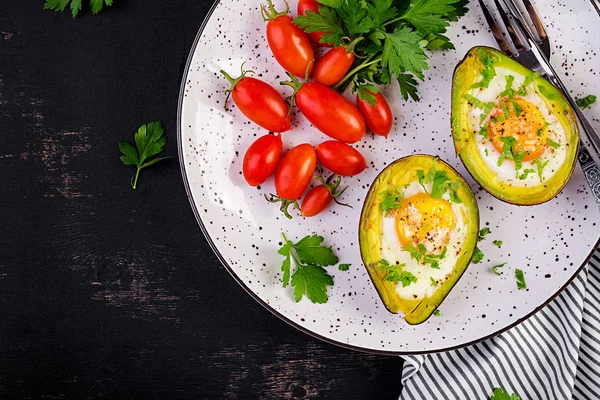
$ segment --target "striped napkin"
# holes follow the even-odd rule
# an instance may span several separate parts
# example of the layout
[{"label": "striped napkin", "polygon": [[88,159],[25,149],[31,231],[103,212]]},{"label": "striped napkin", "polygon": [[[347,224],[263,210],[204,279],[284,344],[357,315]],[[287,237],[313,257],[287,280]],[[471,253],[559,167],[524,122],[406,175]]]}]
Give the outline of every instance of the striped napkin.
[{"label": "striped napkin", "polygon": [[[399,399],[422,399],[482,400],[489,399],[495,387],[518,394],[522,400],[561,399],[600,399],[600,249],[597,249],[591,260],[568,287],[547,306],[521,324],[489,340],[457,350],[429,355],[406,356],[402,376],[403,390]],[[579,160],[600,206],[600,171],[582,150]]]}]

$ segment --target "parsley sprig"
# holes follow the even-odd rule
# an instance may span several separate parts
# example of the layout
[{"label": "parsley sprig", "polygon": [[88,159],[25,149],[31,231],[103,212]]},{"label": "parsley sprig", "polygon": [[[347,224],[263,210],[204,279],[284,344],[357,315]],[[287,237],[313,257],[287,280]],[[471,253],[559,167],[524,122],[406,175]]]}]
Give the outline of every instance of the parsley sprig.
[{"label": "parsley sprig", "polygon": [[155,164],[160,161],[171,158],[172,157],[158,157],[151,159],[150,158],[162,153],[167,141],[164,132],[163,124],[159,121],[154,121],[147,124],[142,125],[134,135],[135,146],[130,143],[125,141],[119,143],[120,150],[123,155],[120,158],[125,165],[135,166],[137,170],[135,175],[132,179],[132,188],[136,189],[139,176],[141,170]]},{"label": "parsley sprig", "polygon": [[[295,301],[298,302],[305,296],[314,303],[325,303],[328,301],[327,286],[333,286],[333,277],[326,271],[324,267],[337,264],[339,260],[330,247],[322,245],[324,238],[315,234],[306,236],[296,243],[288,240],[284,233],[281,234],[284,240],[283,245],[277,253],[285,257],[282,263],[281,268],[283,275],[282,279],[283,287],[287,287],[291,283]],[[342,271],[348,265],[343,263],[340,267]],[[291,274],[292,266],[296,267],[295,273]]]},{"label": "parsley sprig", "polygon": [[[59,12],[63,12],[68,5],[69,7],[73,18],[77,17],[79,13],[83,7],[83,0],[46,0],[44,7],[45,10],[51,10]],[[114,0],[89,0],[90,7],[93,14],[98,14],[102,9],[104,5],[108,6],[112,6]]]},{"label": "parsley sprig", "polygon": [[[455,49],[444,34],[450,23],[466,13],[466,0],[322,0],[317,13],[307,10],[307,15],[296,18],[293,22],[307,32],[326,32],[321,39],[323,43],[333,43],[336,47],[343,44],[356,43],[354,52],[358,57],[350,70],[334,88],[342,92],[349,84],[353,93],[358,91],[371,104],[375,104],[376,85],[388,85],[393,75],[397,79],[401,93],[405,99],[419,100],[417,92],[417,79],[424,80],[424,71],[428,69],[428,57],[425,53],[425,49]],[[359,90],[363,86],[369,86],[369,90]]]}]

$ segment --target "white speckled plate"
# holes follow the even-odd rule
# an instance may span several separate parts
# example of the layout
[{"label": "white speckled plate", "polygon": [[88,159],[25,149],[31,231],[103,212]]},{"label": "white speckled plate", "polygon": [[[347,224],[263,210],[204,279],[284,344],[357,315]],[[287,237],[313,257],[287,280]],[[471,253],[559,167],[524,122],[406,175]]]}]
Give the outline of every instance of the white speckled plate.
[{"label": "white speckled plate", "polygon": [[[274,191],[272,179],[260,188],[249,187],[241,175],[243,153],[253,141],[266,132],[247,120],[235,107],[229,112],[223,111],[224,91],[230,85],[217,73],[221,68],[236,76],[241,63],[258,72],[261,78],[275,85],[286,75],[273,58],[264,37],[265,25],[260,16],[258,0],[222,0],[215,5],[200,30],[189,60],[182,86],[179,114],[179,148],[184,180],[192,206],[201,227],[216,253],[237,281],[258,301],[285,321],[314,336],[345,347],[378,353],[403,354],[439,351],[466,345],[494,335],[520,322],[541,308],[569,283],[589,257],[600,236],[600,213],[582,168],[578,165],[570,182],[556,199],[540,206],[520,207],[499,202],[475,185],[454,153],[449,125],[450,87],[453,68],[473,45],[495,45],[475,2],[471,2],[468,15],[453,25],[448,33],[458,50],[432,53],[425,81],[420,87],[421,103],[405,102],[400,98],[396,85],[383,90],[397,117],[389,140],[369,134],[356,146],[368,160],[370,168],[358,177],[345,179],[350,188],[343,197],[354,209],[333,207],[314,219],[295,218],[289,221],[279,213],[277,205],[267,203],[262,195]],[[493,232],[479,245],[485,254],[484,262],[470,267],[441,306],[441,315],[417,326],[408,326],[400,316],[388,313],[382,304],[360,258],[357,234],[359,213],[370,182],[389,162],[412,153],[437,154],[458,170],[472,186],[479,203],[482,227],[488,226]],[[600,20],[588,0],[538,0],[537,4],[553,42],[553,62],[576,96],[600,93],[600,57],[596,40],[600,35]],[[336,285],[329,289],[330,299],[325,305],[315,305],[305,299],[295,304],[290,287],[282,288],[279,250],[282,230],[291,239],[298,239],[312,232],[322,234],[344,262],[353,264],[347,273],[330,266]],[[295,129],[283,134],[286,148],[304,142],[317,144],[326,139],[299,114],[295,114]],[[514,268],[524,269],[528,290],[516,290]],[[600,191],[598,170],[589,168],[588,177],[595,191]],[[599,131],[600,105],[586,111]],[[491,266],[507,261],[501,278],[491,272]],[[491,243],[495,238],[504,242],[500,250]]]}]

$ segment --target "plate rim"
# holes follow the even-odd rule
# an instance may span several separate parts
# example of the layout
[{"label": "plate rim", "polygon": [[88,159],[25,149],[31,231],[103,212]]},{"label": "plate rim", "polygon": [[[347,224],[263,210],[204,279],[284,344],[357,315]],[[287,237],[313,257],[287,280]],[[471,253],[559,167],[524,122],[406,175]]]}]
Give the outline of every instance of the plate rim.
[{"label": "plate rim", "polygon": [[592,247],[590,252],[582,263],[568,280],[551,296],[543,303],[525,316],[506,326],[492,333],[480,338],[456,345],[435,349],[418,351],[382,350],[363,347],[335,340],[319,334],[293,321],[269,305],[247,286],[231,267],[216,246],[203,222],[193,197],[186,170],[184,155],[182,131],[182,110],[186,84],[191,64],[199,42],[210,19],[215,10],[222,0],[215,0],[200,26],[189,52],[181,81],[178,101],[177,118],[177,143],[178,157],[183,181],[188,199],[197,222],[207,242],[218,259],[237,283],[245,290],[247,294],[271,313],[287,324],[312,337],[336,346],[364,353],[391,356],[410,356],[437,353],[455,350],[482,342],[504,333],[528,319],[544,308],[568,287],[588,263],[600,244],[600,237]]}]

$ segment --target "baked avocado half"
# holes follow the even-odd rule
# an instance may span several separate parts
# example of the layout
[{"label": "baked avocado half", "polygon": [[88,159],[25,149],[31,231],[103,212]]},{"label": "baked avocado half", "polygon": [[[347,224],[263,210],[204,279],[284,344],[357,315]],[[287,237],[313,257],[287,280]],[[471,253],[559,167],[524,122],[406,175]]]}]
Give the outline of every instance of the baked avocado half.
[{"label": "baked avocado half", "polygon": [[476,200],[469,186],[457,172],[439,158],[427,155],[412,155],[400,159],[386,167],[372,183],[362,209],[359,230],[359,244],[363,262],[386,308],[392,313],[403,313],[406,321],[412,325],[424,322],[437,308],[463,274],[475,251],[479,229],[479,214]]},{"label": "baked avocado half", "polygon": [[527,68],[494,49],[485,47],[473,47],[455,69],[452,87],[451,127],[456,152],[471,175],[485,190],[502,201],[520,205],[540,204],[554,198],[568,182],[576,163],[579,143],[579,132],[574,112],[560,91],[537,73]]}]

